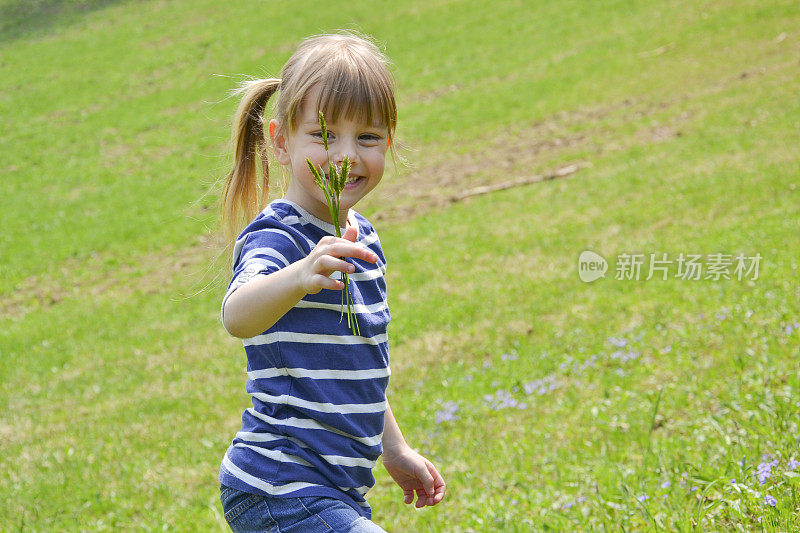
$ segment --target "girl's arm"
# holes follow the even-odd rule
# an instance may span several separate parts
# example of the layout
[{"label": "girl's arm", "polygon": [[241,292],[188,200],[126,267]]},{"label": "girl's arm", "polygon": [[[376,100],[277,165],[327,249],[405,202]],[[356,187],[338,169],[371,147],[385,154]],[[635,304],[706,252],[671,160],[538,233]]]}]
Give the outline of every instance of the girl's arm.
[{"label": "girl's arm", "polygon": [[266,276],[257,278],[236,289],[227,299],[223,311],[224,328],[232,335],[241,338],[250,338],[263,332],[272,326],[307,294],[314,294],[323,289],[342,290],[344,286],[342,282],[328,277],[335,271],[350,273],[354,272],[354,265],[339,258],[351,257],[374,263],[378,260],[377,256],[365,247],[354,243],[357,236],[357,229],[349,226],[342,238],[323,237],[308,256]]},{"label": "girl's arm", "polygon": [[413,502],[415,490],[417,495],[416,507],[432,506],[441,502],[445,495],[446,485],[441,475],[433,464],[410,447],[405,440],[394,417],[387,399],[387,406],[384,417],[384,431],[382,439],[383,451],[383,463],[389,474],[404,491],[404,503],[409,504]]},{"label": "girl's arm", "polygon": [[403,448],[408,446],[393,415],[393,414],[387,398],[386,409],[384,419],[384,430],[382,442],[384,458],[390,457],[400,452]]},{"label": "girl's arm", "polygon": [[226,301],[223,312],[224,327],[233,336],[241,338],[250,338],[266,330],[304,297],[306,293],[300,281],[301,260],[266,276],[260,277],[246,283],[234,291]]}]

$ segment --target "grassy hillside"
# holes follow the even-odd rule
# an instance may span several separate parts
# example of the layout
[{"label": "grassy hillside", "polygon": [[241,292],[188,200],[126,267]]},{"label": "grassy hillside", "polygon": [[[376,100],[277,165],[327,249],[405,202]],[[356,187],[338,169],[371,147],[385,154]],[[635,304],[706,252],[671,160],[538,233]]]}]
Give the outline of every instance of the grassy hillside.
[{"label": "grassy hillside", "polygon": [[[353,26],[382,40],[395,64],[400,111],[398,136],[410,165],[390,166],[379,189],[359,207],[378,228],[389,262],[392,376],[389,400],[408,442],[438,465],[449,486],[439,506],[418,510],[402,504],[402,493],[379,464],[370,498],[375,521],[390,531],[667,530],[791,530],[799,528],[800,448],[798,441],[800,305],[797,247],[800,224],[800,101],[800,10],[795,2],[670,2],[660,6],[644,2],[426,2],[341,4],[185,1],[73,2],[0,0],[0,174],[0,507],[0,530],[223,529],[215,474],[248,400],[241,346],[219,326],[219,303],[228,281],[214,206],[227,165],[228,123],[237,103],[226,95],[243,75],[275,75],[302,37],[327,30]],[[741,254],[762,257],[758,277],[689,280],[676,277],[679,255]],[[670,278],[615,279],[620,254],[668,255]],[[581,166],[573,175],[452,202],[448,198],[467,189],[545,174],[571,163]],[[610,265],[605,278],[586,284],[578,277],[578,256],[586,249],[604,256]]]}]

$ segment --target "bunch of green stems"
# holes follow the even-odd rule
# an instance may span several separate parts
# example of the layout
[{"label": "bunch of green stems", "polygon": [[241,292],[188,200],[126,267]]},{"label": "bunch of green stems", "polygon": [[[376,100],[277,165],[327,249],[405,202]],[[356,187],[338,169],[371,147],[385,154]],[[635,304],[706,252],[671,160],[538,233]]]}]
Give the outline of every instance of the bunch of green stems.
[{"label": "bunch of green stems", "polygon": [[[307,162],[317,184],[324,193],[333,223],[337,237],[341,238],[342,236],[339,224],[340,200],[340,195],[345,185],[350,169],[350,159],[346,155],[340,167],[330,162],[328,139],[328,134],[323,112],[319,110],[319,121],[325,150],[328,155],[328,173],[326,177],[323,167],[317,168],[307,157]],[[343,273],[344,290],[342,292],[342,304],[340,322],[343,317],[345,306],[347,307],[348,326],[355,335],[360,335],[360,330],[354,309],[354,305],[350,291],[349,274]]]}]

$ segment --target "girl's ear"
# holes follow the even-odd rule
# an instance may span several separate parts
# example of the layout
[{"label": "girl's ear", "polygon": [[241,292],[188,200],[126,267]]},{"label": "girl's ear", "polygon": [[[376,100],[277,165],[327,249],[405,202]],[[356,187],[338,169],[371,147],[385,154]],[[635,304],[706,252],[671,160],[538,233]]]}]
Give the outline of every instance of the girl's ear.
[{"label": "girl's ear", "polygon": [[287,148],[286,137],[281,127],[276,119],[271,119],[269,125],[269,132],[273,147],[274,152],[276,159],[280,164],[287,165],[291,162]]}]

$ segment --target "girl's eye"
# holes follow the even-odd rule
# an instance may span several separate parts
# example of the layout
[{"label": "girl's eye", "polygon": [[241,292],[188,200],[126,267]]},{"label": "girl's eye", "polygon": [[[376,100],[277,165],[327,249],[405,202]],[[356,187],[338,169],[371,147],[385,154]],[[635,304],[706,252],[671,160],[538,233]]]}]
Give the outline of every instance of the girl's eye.
[{"label": "girl's eye", "polygon": [[373,134],[364,134],[360,136],[361,141],[368,142],[368,143],[377,142],[381,140],[380,136]]},{"label": "girl's eye", "polygon": [[[323,136],[321,131],[316,131],[311,133],[312,136],[321,140],[322,140]],[[328,132],[327,135],[329,141],[335,138],[335,136],[330,132]]]}]

